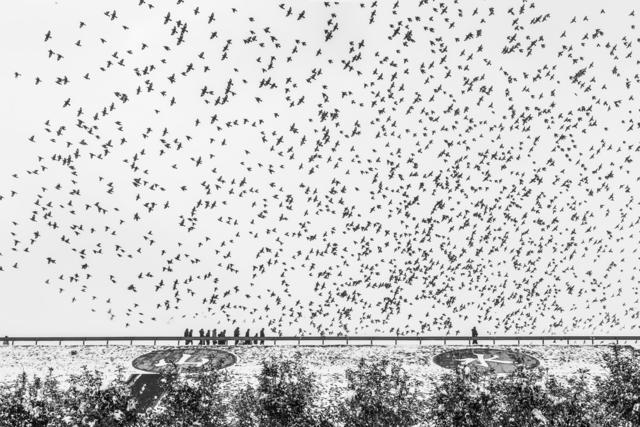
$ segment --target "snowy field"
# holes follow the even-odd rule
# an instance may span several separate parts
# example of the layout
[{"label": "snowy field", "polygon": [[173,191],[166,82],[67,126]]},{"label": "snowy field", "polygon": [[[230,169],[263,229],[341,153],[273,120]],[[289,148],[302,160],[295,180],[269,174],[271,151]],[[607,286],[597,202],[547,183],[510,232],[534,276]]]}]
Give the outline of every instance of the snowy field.
[{"label": "snowy field", "polygon": [[[214,346],[234,353],[238,363],[226,369],[230,379],[224,384],[231,392],[252,381],[261,369],[261,362],[273,356],[293,356],[296,352],[300,353],[310,369],[318,378],[323,394],[327,398],[345,386],[345,370],[356,365],[360,357],[371,361],[383,358],[401,362],[406,370],[423,382],[424,392],[428,391],[436,379],[447,370],[433,363],[433,357],[443,352],[465,346],[415,345],[358,346],[354,345],[309,346],[280,345],[276,346]],[[143,345],[127,345],[47,346],[19,345],[0,347],[0,382],[12,381],[23,371],[30,375],[45,375],[51,366],[55,376],[64,382],[69,374],[79,372],[85,364],[89,369],[101,371],[107,380],[114,378],[119,368],[124,368],[127,374],[140,372],[130,364],[137,356],[156,350],[176,347]],[[524,352],[538,359],[542,368],[547,369],[549,373],[565,378],[577,375],[581,369],[585,369],[589,378],[594,379],[605,374],[602,358],[610,347],[602,345],[522,345],[518,346],[490,346],[494,348],[501,348]]]}]

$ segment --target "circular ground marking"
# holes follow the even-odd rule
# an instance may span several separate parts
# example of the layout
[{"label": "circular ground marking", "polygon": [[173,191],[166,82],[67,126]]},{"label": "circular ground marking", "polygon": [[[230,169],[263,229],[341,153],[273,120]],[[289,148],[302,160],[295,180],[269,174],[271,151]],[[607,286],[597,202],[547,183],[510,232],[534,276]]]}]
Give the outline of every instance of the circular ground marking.
[{"label": "circular ground marking", "polygon": [[187,373],[213,369],[223,369],[236,363],[237,359],[235,355],[226,351],[214,349],[195,349],[174,349],[160,350],[144,354],[133,360],[132,364],[135,368],[143,371],[156,373],[179,372]]},{"label": "circular ground marking", "polygon": [[442,353],[434,357],[433,362],[444,368],[453,369],[468,366],[472,369],[482,372],[507,373],[513,372],[519,366],[523,366],[527,368],[536,368],[540,363],[536,358],[524,353],[503,349],[481,348],[466,348],[468,349],[453,350]]}]

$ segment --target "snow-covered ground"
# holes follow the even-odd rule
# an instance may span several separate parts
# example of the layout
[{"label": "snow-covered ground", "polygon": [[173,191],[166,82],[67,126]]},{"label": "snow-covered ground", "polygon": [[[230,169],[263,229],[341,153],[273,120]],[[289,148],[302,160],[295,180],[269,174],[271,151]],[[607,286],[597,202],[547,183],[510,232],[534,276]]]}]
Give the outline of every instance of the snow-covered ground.
[{"label": "snow-covered ground", "polygon": [[[237,356],[237,363],[226,369],[230,380],[225,384],[231,392],[247,383],[252,382],[261,369],[261,362],[273,356],[293,356],[296,351],[300,353],[312,372],[318,377],[318,382],[327,396],[345,385],[345,369],[356,366],[359,359],[376,360],[384,358],[399,362],[414,376],[423,382],[424,391],[428,390],[437,378],[447,370],[433,363],[433,358],[436,354],[463,346],[415,345],[358,346],[354,345],[309,346],[280,345],[276,346],[215,346],[231,352]],[[107,380],[114,378],[119,367],[124,368],[128,374],[140,372],[130,364],[136,357],[155,350],[173,348],[168,346],[128,345],[46,346],[18,345],[0,347],[0,382],[11,381],[24,371],[30,376],[37,375],[44,376],[51,367],[55,376],[64,382],[70,373],[78,373],[84,364],[91,370],[101,371]],[[538,359],[542,367],[550,373],[566,378],[577,374],[580,369],[585,369],[592,379],[605,373],[601,356],[609,350],[608,346],[572,345],[524,345],[520,346],[491,346],[522,351]]]}]

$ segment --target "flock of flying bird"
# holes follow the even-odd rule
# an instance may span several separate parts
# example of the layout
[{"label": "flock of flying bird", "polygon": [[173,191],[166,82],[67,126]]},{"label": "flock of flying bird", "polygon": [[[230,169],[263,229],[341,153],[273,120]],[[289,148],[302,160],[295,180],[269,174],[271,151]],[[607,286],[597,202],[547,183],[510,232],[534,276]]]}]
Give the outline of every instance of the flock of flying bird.
[{"label": "flock of flying bird", "polygon": [[210,319],[229,324],[255,323],[277,333],[460,333],[474,325],[487,332],[617,331],[638,325],[638,210],[640,131],[637,100],[640,33],[634,8],[571,13],[551,10],[562,6],[525,0],[510,2],[405,0],[353,2],[226,2],[137,0],[113,2],[108,10],[85,17],[71,15],[73,26],[51,20],[41,32],[37,55],[48,67],[16,68],[10,77],[23,93],[49,89],[39,129],[24,129],[24,143],[35,159],[31,169],[7,172],[0,194],[0,209],[13,215],[0,256],[0,270],[40,270],[44,286],[57,288],[61,304],[71,300],[130,328],[167,319]]}]

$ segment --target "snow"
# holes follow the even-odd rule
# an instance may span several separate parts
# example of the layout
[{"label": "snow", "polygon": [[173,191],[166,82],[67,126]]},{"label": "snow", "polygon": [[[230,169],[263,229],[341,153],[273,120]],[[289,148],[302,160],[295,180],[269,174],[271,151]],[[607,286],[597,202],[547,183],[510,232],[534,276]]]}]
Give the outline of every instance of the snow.
[{"label": "snow", "polygon": [[[310,346],[280,345],[251,346],[211,346],[229,351],[237,356],[237,363],[226,369],[230,379],[225,386],[232,392],[255,380],[256,375],[260,372],[262,361],[273,356],[291,357],[298,351],[316,377],[324,395],[328,396],[345,386],[345,369],[354,368],[361,357],[370,360],[390,359],[401,363],[405,369],[422,382],[423,391],[428,391],[437,378],[447,370],[433,364],[433,357],[439,353],[464,346],[418,345],[384,345],[365,346],[351,345]],[[133,368],[131,363],[136,357],[152,351],[177,347],[142,345],[91,345],[81,346],[61,345],[17,345],[0,347],[0,382],[10,382],[24,371],[30,376],[36,375],[45,376],[51,367],[54,375],[64,383],[69,374],[79,372],[83,366],[102,372],[107,381],[111,381],[116,375],[119,368],[124,368],[126,375],[143,372]],[[605,374],[602,357],[610,347],[602,345],[524,345],[520,346],[490,346],[524,352],[540,360],[541,367],[564,379],[577,375],[579,370],[586,370],[588,377],[592,379]]]}]

